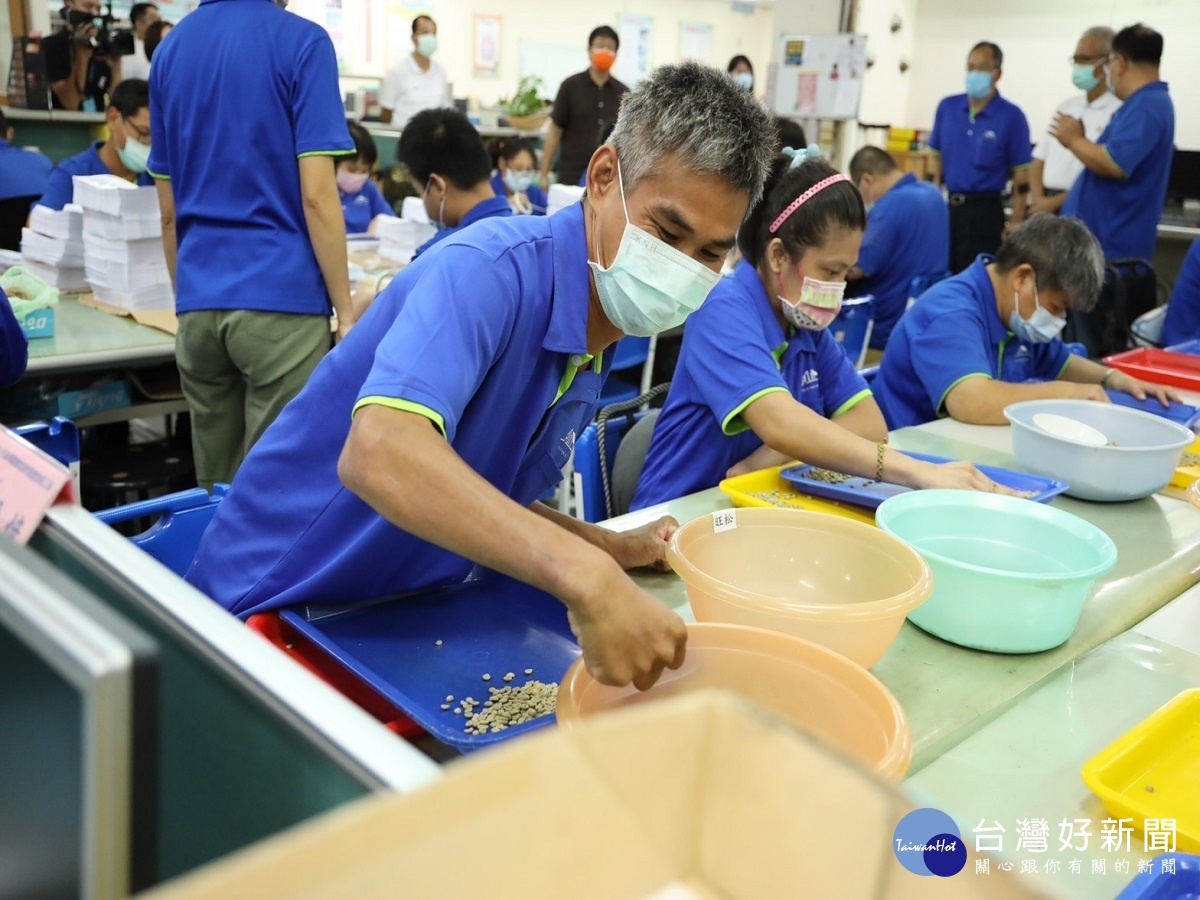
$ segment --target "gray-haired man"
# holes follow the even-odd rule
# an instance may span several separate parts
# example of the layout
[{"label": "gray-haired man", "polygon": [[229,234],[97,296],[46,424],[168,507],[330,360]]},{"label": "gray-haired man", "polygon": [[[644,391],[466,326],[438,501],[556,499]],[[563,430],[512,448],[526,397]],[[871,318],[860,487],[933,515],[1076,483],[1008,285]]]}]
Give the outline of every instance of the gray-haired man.
[{"label": "gray-haired man", "polygon": [[626,97],[612,139],[590,158],[586,200],[549,218],[517,217],[476,222],[424,254],[392,282],[248,456],[204,540],[189,579],[238,616],[303,602],[366,603],[383,596],[463,581],[477,562],[554,594],[565,604],[591,673],[605,682],[650,687],[666,666],[678,667],[684,659],[686,630],[680,618],[634,584],[623,569],[664,565],[665,546],[678,524],[669,518],[621,535],[562,516],[535,500],[556,482],[579,433],[591,422],[615,342],[625,334],[647,335],[676,326],[705,300],[751,202],[758,198],[775,146],[774,124],[763,108],[718,70],[688,64],[659,68]]},{"label": "gray-haired man", "polygon": [[1058,336],[1069,312],[1086,312],[1095,305],[1102,285],[1104,260],[1098,242],[1078,218],[1059,218],[1044,213],[1036,214],[1008,235],[994,258],[982,254],[963,272],[930,288],[902,318],[890,338],[873,390],[891,429],[921,424],[947,415],[970,424],[1005,424],[1004,407],[1023,400],[1070,398],[1108,402],[1105,388],[1126,392],[1144,400],[1150,394],[1165,404],[1178,396],[1171,389],[1142,382],[1069,352]]}]

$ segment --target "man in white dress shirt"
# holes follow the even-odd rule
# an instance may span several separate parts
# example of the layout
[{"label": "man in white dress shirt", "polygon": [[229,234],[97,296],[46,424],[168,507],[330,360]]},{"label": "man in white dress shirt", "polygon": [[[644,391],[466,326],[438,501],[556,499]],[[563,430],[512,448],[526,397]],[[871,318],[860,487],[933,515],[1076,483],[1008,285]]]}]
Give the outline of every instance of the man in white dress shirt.
[{"label": "man in white dress shirt", "polygon": [[149,26],[160,19],[158,7],[152,3],[134,3],[130,11],[130,18],[134,31],[134,54],[121,57],[121,79],[135,78],[149,81],[150,63],[146,55],[144,39]]},{"label": "man in white dress shirt", "polygon": [[[1082,121],[1086,137],[1095,143],[1122,102],[1108,89],[1104,66],[1111,51],[1114,33],[1111,28],[1097,26],[1087,30],[1078,42],[1073,59],[1072,80],[1075,86],[1086,93],[1074,95],[1059,106],[1056,112]],[[1057,214],[1065,201],[1068,192],[1084,168],[1083,163],[1047,131],[1035,149],[1031,175],[1031,213],[1044,212]]]},{"label": "man in white dress shirt", "polygon": [[428,15],[419,15],[412,22],[413,53],[403,58],[385,76],[380,91],[381,121],[402,127],[417,113],[426,109],[452,106],[446,70],[431,58],[437,47],[437,25]]}]

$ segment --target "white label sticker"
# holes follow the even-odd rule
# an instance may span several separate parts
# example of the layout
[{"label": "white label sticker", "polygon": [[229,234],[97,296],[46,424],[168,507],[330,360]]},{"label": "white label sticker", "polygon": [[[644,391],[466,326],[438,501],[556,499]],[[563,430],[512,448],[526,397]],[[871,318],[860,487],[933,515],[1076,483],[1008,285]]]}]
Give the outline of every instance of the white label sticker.
[{"label": "white label sticker", "polygon": [[713,520],[714,533],[719,533],[737,528],[736,513],[735,509],[717,511],[712,514]]}]

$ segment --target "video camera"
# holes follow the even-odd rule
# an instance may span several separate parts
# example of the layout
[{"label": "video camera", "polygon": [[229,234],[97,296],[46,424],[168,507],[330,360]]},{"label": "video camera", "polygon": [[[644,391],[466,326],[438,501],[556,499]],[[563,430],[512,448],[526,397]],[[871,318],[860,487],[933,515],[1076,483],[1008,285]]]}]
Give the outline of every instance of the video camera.
[{"label": "video camera", "polygon": [[69,27],[73,30],[84,24],[93,24],[96,30],[94,35],[85,40],[97,55],[106,57],[125,56],[131,55],[135,52],[134,33],[132,29],[121,29],[111,28],[117,19],[112,12],[111,1],[105,5],[105,11],[99,16],[94,17],[81,11],[63,7],[62,17]]}]

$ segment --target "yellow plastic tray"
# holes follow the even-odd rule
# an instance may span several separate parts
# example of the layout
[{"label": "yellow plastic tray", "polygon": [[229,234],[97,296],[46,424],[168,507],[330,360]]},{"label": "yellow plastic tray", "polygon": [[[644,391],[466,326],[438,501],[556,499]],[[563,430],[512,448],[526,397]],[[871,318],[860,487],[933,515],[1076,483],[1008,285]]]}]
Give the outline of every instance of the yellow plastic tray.
[{"label": "yellow plastic tray", "polygon": [[809,496],[795,491],[788,482],[779,475],[781,471],[797,464],[789,463],[785,466],[765,469],[721,481],[719,487],[738,507],[778,507],[798,509],[840,516],[871,525],[876,525],[873,511],[841,504],[834,501]]},{"label": "yellow plastic tray", "polygon": [[1084,765],[1082,775],[1084,782],[1100,799],[1114,818],[1133,818],[1136,829],[1143,830],[1145,818],[1176,819],[1177,850],[1200,853],[1200,689],[1191,689],[1182,693],[1148,717]]},{"label": "yellow plastic tray", "polygon": [[[1186,488],[1200,478],[1200,466],[1181,466],[1176,469],[1176,473],[1171,482],[1172,485],[1181,488]],[[1200,439],[1199,439],[1184,450],[1184,453],[1191,453],[1200,456]]]}]

